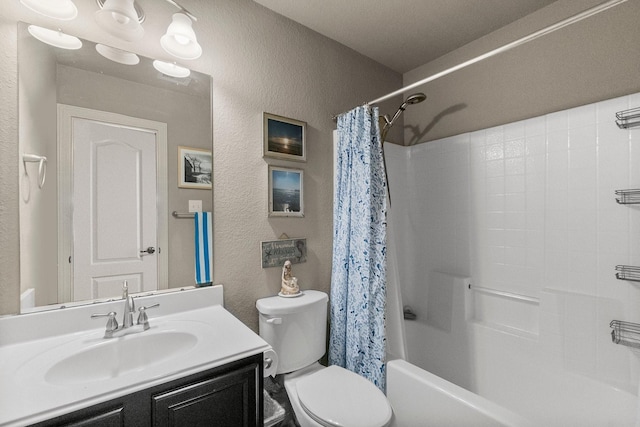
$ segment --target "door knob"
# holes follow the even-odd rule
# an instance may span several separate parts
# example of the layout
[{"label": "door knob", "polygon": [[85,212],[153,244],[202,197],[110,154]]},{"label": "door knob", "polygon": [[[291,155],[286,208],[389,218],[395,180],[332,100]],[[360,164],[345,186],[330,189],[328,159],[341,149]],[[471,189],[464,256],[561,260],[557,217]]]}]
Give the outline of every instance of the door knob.
[{"label": "door knob", "polygon": [[141,250],[140,253],[142,255],[148,254],[152,254],[155,253],[155,248],[153,247],[149,247],[145,250]]}]

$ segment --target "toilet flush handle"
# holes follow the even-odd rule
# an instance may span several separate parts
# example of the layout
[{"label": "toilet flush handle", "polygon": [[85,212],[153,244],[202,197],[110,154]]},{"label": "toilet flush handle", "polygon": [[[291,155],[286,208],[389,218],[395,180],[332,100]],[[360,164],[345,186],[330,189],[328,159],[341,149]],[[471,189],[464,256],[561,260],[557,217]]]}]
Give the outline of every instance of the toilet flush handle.
[{"label": "toilet flush handle", "polygon": [[276,317],[272,318],[270,318],[266,320],[267,323],[272,324],[282,324],[282,318]]}]

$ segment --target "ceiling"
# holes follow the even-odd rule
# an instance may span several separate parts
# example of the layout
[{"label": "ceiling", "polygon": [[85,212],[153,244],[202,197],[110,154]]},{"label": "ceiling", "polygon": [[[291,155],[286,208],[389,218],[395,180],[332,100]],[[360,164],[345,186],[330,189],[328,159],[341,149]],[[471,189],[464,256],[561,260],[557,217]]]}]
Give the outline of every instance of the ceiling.
[{"label": "ceiling", "polygon": [[315,31],[341,43],[400,73],[404,73],[429,62],[468,43],[492,32],[554,2],[555,0],[388,0],[381,1],[361,0],[253,0],[258,3]]}]

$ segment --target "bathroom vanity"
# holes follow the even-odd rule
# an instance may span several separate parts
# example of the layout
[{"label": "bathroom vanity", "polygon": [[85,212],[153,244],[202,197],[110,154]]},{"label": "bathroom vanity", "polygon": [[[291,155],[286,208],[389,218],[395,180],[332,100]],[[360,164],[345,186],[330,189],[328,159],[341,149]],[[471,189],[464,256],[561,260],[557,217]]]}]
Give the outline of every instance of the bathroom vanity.
[{"label": "bathroom vanity", "polygon": [[68,414],[36,424],[38,426],[106,426],[193,426],[204,425],[227,426],[252,426],[261,425],[262,416],[258,410],[260,408],[262,355],[255,355],[223,366],[133,393]]},{"label": "bathroom vanity", "polygon": [[263,352],[271,347],[222,307],[222,286],[144,296],[134,299],[137,308],[161,304],[148,312],[149,330],[137,325],[105,339],[106,318],[92,319],[90,315],[115,312],[119,322],[124,302],[120,300],[38,313],[0,318],[0,426],[36,425],[41,426],[67,425],[82,426],[187,426],[208,425],[251,426],[262,425],[263,411]]}]

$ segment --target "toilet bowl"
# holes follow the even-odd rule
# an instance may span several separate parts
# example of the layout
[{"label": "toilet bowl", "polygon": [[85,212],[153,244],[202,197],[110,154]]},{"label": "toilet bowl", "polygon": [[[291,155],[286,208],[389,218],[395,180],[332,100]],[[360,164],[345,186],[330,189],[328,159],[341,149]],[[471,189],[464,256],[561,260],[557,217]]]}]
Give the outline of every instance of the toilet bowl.
[{"label": "toilet bowl", "polygon": [[256,305],[260,314],[260,334],[273,348],[278,355],[279,362],[277,370],[277,374],[284,374],[284,384],[297,419],[302,427],[383,427],[389,424],[393,415],[391,407],[384,394],[370,381],[352,372],[337,366],[324,367],[317,362],[325,354],[326,336],[326,318],[328,297],[325,293],[317,291],[305,291],[299,297],[293,298],[271,297],[258,300]]},{"label": "toilet bowl", "polygon": [[369,381],[352,372],[337,366],[325,367],[317,363],[299,372],[285,375],[284,383],[293,408],[299,423],[303,427],[335,427],[339,426],[352,427],[381,427],[389,425],[392,417],[392,411],[388,401],[383,393]]}]

